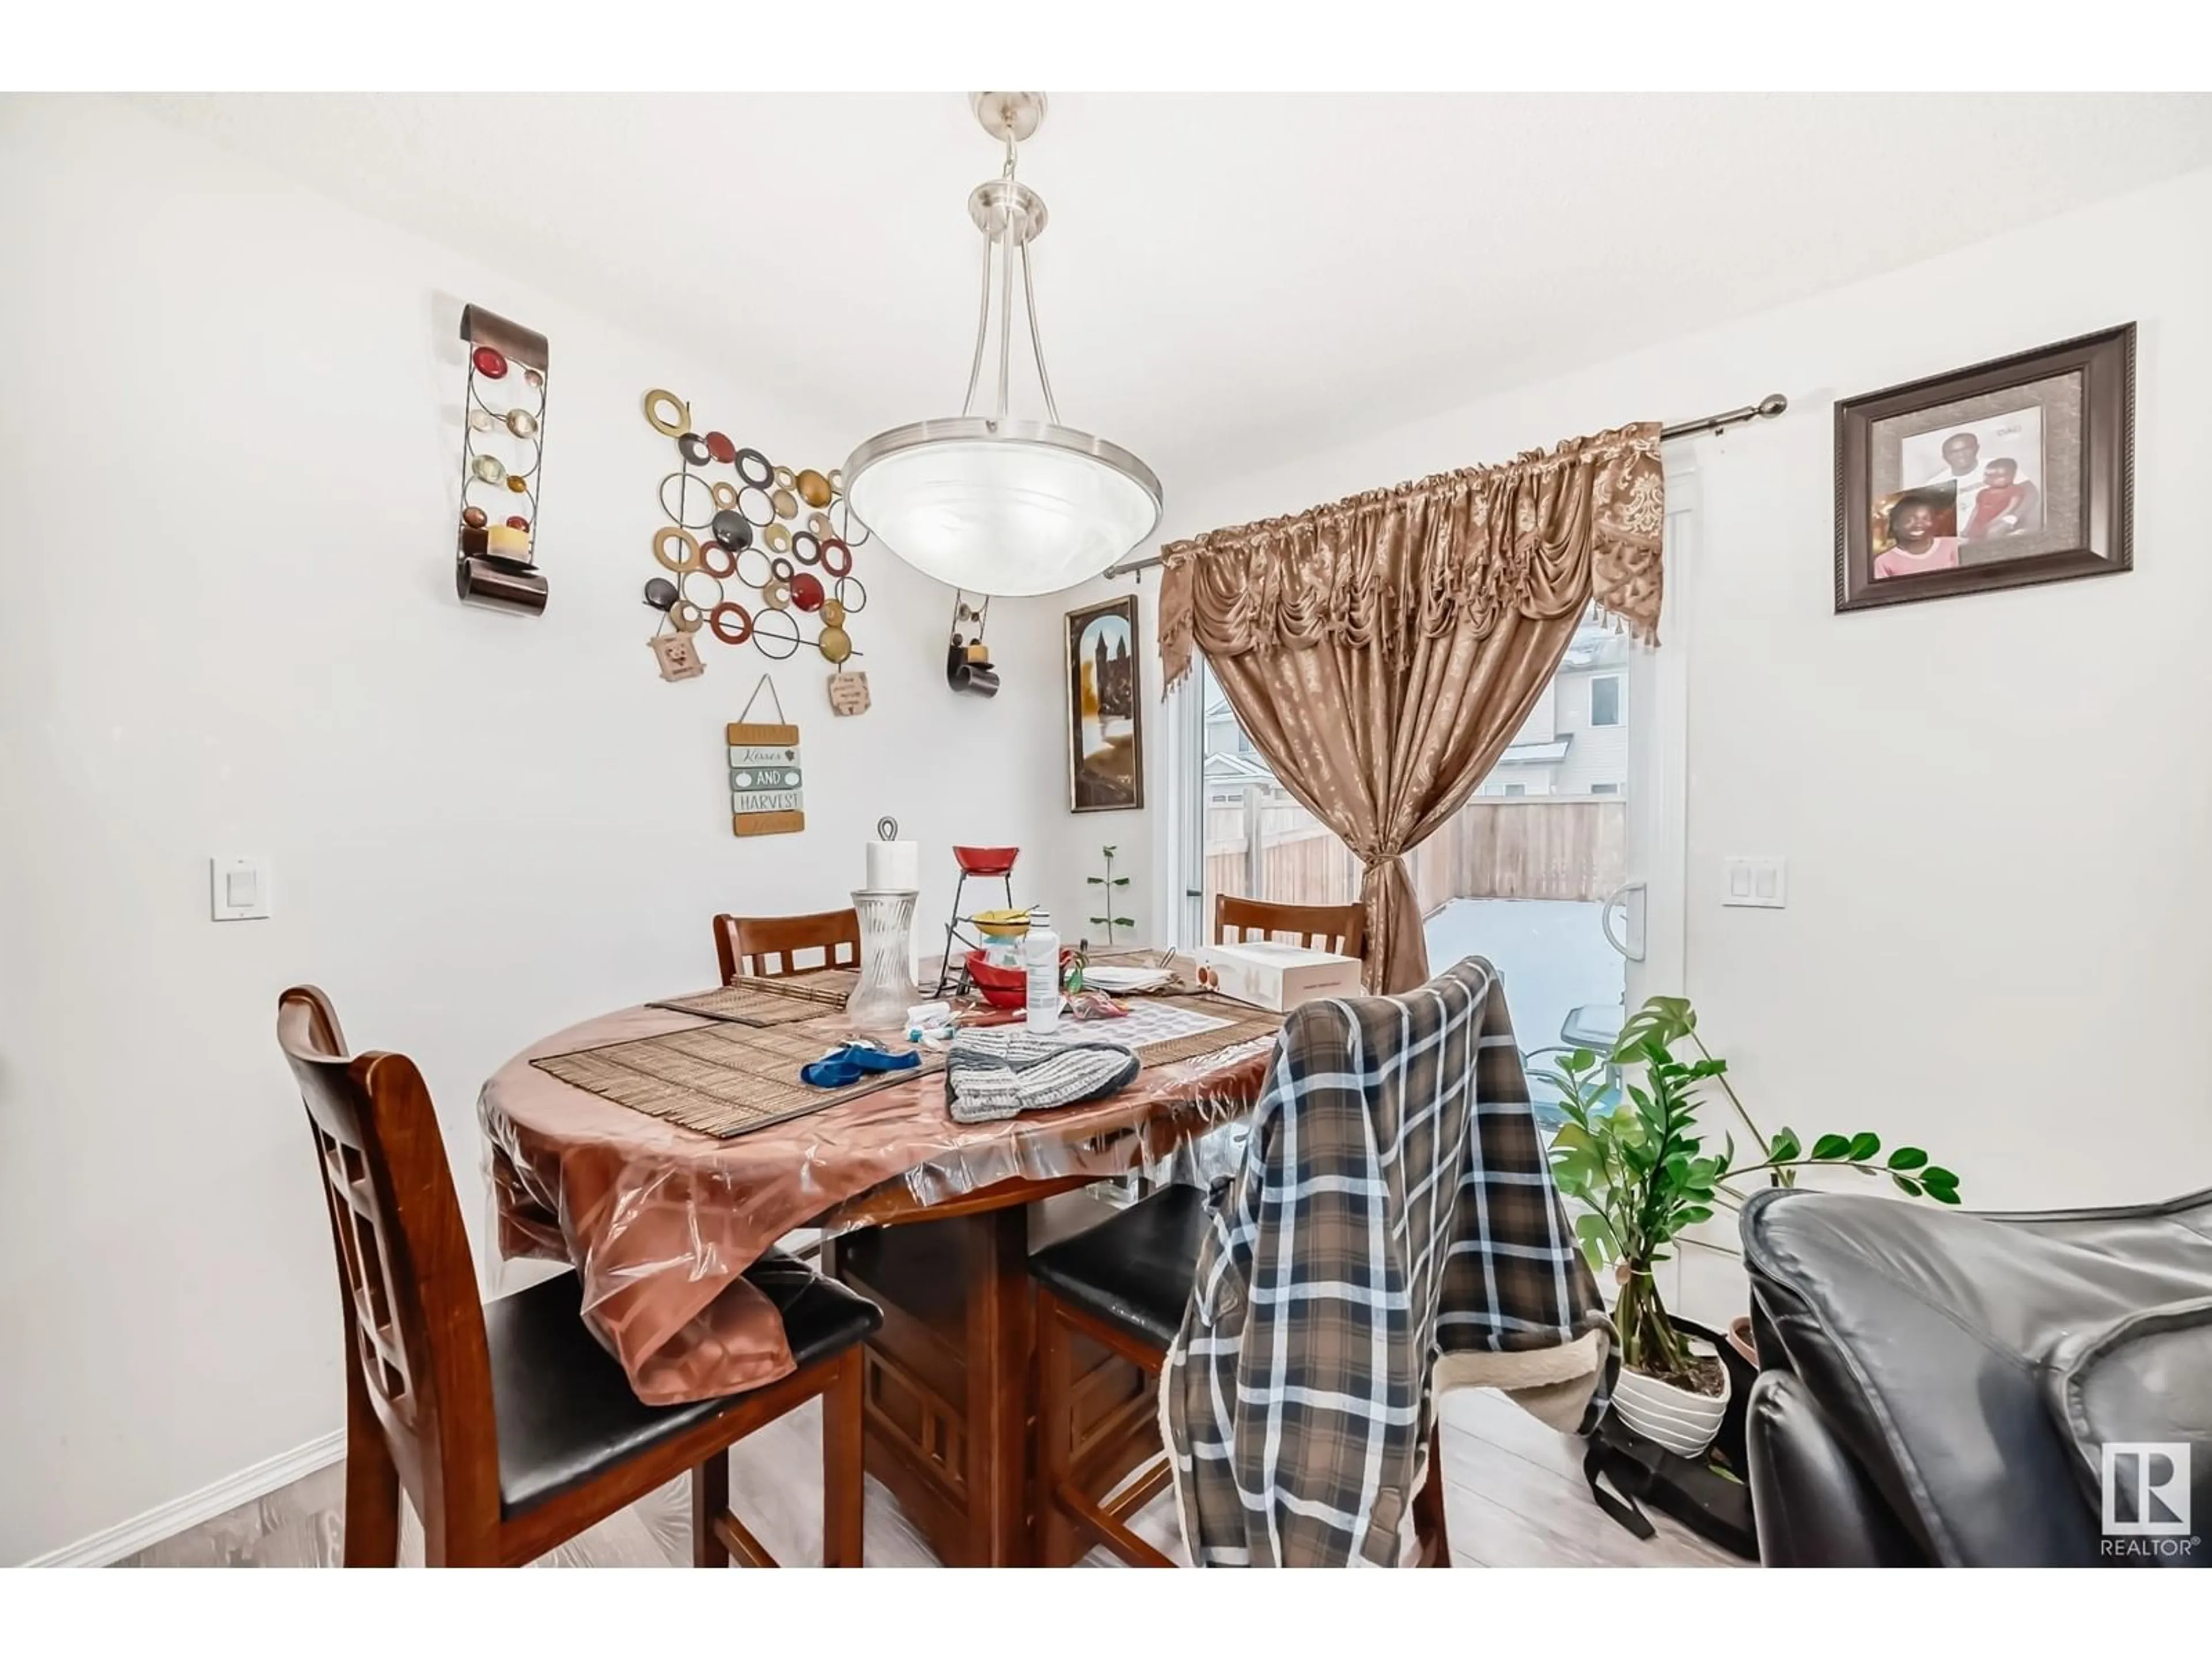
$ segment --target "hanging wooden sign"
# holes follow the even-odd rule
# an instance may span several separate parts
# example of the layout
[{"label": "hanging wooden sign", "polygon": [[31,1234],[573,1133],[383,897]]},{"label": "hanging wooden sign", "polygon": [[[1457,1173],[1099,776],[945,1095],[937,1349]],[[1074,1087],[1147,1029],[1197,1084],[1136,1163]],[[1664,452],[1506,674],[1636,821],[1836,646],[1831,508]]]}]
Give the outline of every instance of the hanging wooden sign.
[{"label": "hanging wooden sign", "polygon": [[669,681],[678,681],[698,678],[704,673],[704,663],[696,652],[691,635],[684,632],[657,635],[647,641],[655,655],[662,679]]},{"label": "hanging wooden sign", "polygon": [[798,726],[783,721],[780,701],[769,678],[764,674],[743,714],[749,716],[763,690],[768,690],[778,718],[776,723],[752,722],[744,718],[726,726],[733,834],[739,837],[801,832],[804,829],[803,776],[799,758]]},{"label": "hanging wooden sign", "polygon": [[865,672],[847,672],[830,675],[827,683],[829,698],[833,712],[839,716],[853,716],[866,712],[871,706],[871,697],[867,677]]}]

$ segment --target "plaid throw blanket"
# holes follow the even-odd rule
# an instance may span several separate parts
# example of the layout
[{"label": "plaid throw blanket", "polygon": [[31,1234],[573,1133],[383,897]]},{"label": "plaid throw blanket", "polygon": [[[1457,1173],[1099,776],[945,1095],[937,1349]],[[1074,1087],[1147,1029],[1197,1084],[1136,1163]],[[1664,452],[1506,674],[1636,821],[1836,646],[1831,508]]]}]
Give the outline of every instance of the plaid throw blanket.
[{"label": "plaid throw blanket", "polygon": [[1239,1175],[1217,1187],[1190,1304],[1162,1375],[1161,1412],[1185,1536],[1196,1565],[1398,1565],[1413,1558],[1412,1500],[1424,1481],[1435,1389],[1467,1385],[1500,1386],[1557,1427],[1587,1430],[1602,1409],[1610,1376],[1610,1324],[1552,1184],[1504,997],[1490,963],[1472,957],[1404,997],[1308,1003],[1285,1021]]}]

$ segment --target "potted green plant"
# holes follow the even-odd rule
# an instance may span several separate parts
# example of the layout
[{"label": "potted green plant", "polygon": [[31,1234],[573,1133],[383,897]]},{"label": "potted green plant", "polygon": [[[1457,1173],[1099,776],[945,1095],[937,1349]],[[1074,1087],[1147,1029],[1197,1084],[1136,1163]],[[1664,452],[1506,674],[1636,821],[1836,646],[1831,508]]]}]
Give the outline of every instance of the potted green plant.
[{"label": "potted green plant", "polygon": [[[1555,1185],[1580,1211],[1574,1222],[1577,1241],[1596,1273],[1613,1266],[1619,1292],[1614,1315],[1622,1361],[1614,1407],[1632,1428],[1684,1456],[1702,1456],[1717,1432],[1728,1404],[1727,1371],[1710,1345],[1681,1331],[1662,1302],[1655,1274],[1683,1231],[1742,1202],[1747,1181],[1790,1186],[1805,1168],[1838,1169],[1887,1179],[1905,1195],[1956,1205],[1959,1177],[1916,1146],[1899,1146],[1887,1154],[1873,1132],[1819,1135],[1808,1148],[1789,1127],[1767,1136],[1752,1119],[1727,1079],[1727,1063],[1705,1048],[1687,999],[1660,996],[1648,1000],[1625,1024],[1611,1060],[1626,1072],[1625,1097],[1612,1094],[1608,1066],[1590,1050],[1575,1050],[1544,1077],[1558,1090],[1565,1121],[1553,1135],[1551,1165]],[[1698,1115],[1706,1085],[1718,1085],[1758,1152],[1741,1162],[1730,1131],[1717,1152],[1708,1150]]]}]

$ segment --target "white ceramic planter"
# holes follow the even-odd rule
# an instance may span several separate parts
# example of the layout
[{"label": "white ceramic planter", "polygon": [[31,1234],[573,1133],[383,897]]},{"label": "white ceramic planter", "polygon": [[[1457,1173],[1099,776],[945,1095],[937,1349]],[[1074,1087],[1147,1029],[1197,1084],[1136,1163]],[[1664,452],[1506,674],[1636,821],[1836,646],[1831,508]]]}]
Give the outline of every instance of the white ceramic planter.
[{"label": "white ceramic planter", "polygon": [[[1625,1368],[1619,1372],[1613,1398],[1614,1409],[1629,1425],[1647,1438],[1687,1459],[1702,1458],[1717,1433],[1729,1402],[1731,1386],[1726,1367],[1722,1365],[1723,1392],[1711,1397],[1678,1388]],[[1712,1346],[1692,1339],[1692,1353],[1711,1356]]]}]

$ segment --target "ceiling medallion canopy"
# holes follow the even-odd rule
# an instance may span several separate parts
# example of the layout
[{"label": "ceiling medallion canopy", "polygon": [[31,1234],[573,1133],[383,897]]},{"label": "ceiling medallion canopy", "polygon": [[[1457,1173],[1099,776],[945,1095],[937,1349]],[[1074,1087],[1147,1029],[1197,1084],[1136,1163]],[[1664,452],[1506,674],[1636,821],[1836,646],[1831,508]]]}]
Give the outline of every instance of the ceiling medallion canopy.
[{"label": "ceiling medallion canopy", "polygon": [[[1044,94],[986,92],[970,95],[979,124],[1006,147],[1002,173],[971,192],[968,212],[987,239],[975,342],[967,394],[959,416],[915,422],[878,434],[857,447],[843,467],[850,511],[894,553],[928,575],[958,588],[988,595],[1024,596],[1060,592],[1101,573],[1150,536],[1160,520],[1163,491],[1151,468],[1121,446],[1060,422],[1039,335],[1029,247],[1048,221],[1043,198],[1016,177],[1018,143],[1034,134],[1047,110]],[[1016,264],[1045,419],[1017,418],[1008,411]],[[994,285],[998,294],[995,413],[972,414],[993,331]]]}]

